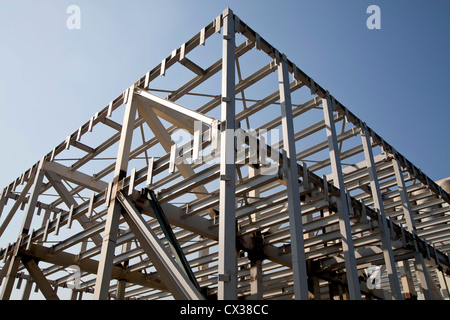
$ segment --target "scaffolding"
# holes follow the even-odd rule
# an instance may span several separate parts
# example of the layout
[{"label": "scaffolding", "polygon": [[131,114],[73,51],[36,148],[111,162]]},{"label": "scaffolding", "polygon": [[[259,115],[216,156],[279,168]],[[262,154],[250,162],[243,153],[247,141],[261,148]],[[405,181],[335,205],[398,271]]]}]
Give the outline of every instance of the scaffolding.
[{"label": "scaffolding", "polygon": [[450,210],[449,181],[434,182],[322,87],[227,8],[203,29],[114,99],[0,192],[0,238],[11,242],[0,250],[1,299],[30,299],[33,284],[45,299],[209,299],[352,299],[449,299],[450,249]]}]

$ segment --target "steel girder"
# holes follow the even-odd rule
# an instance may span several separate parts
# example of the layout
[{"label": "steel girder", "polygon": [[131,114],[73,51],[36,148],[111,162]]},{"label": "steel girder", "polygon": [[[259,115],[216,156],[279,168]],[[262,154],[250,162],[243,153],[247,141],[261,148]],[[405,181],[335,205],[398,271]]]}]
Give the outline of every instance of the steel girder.
[{"label": "steel girder", "polygon": [[[450,197],[447,191],[433,181],[230,10],[226,9],[223,13],[144,75],[0,192],[0,219],[2,300],[17,293],[23,279],[28,280],[21,298],[28,299],[33,282],[47,299],[64,299],[64,292],[71,289],[70,298],[93,295],[96,299],[130,299],[201,298],[174,262],[150,204],[140,196],[140,188],[149,187],[156,191],[158,198],[199,284],[207,295],[221,298],[276,299],[325,299],[342,298],[359,299],[448,298],[450,234]],[[367,280],[369,266],[387,266],[387,272],[382,273],[380,286],[374,288]],[[80,268],[81,285],[73,289],[67,269],[70,265]],[[199,48],[211,49],[212,62],[199,58]],[[173,68],[183,77],[171,74]]]}]

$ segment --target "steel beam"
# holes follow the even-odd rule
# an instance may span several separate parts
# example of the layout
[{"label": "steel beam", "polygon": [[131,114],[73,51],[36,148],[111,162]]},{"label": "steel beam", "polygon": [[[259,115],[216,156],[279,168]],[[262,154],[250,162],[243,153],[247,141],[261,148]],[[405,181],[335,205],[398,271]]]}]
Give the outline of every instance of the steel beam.
[{"label": "steel beam", "polygon": [[436,274],[438,278],[438,279],[444,300],[449,300],[450,296],[449,288],[447,283],[446,276],[444,272],[438,269],[436,269]]},{"label": "steel beam", "polygon": [[39,164],[36,175],[34,179],[33,186],[31,187],[30,194],[25,212],[25,214],[22,225],[21,232],[22,235],[28,234],[31,224],[34,213],[42,184],[45,171],[44,172],[43,166],[45,161],[46,160],[42,159]]},{"label": "steel beam", "polygon": [[[74,198],[63,184],[61,180],[57,174],[51,171],[47,170],[45,174],[47,178],[53,187],[57,192],[69,209],[72,206],[77,208],[78,204]],[[91,221],[83,214],[76,217],[82,227],[86,229],[90,227]],[[93,235],[91,239],[96,245],[100,245],[102,243],[102,239],[100,235]]]},{"label": "steel beam", "polygon": [[221,119],[223,126],[221,130],[220,161],[220,182],[219,223],[218,294],[218,300],[232,300],[237,299],[237,268],[236,245],[235,205],[235,163],[234,142],[235,120],[235,43],[234,20],[233,13],[230,9],[226,9],[223,13],[222,67],[222,90]]},{"label": "steel beam", "polygon": [[176,299],[204,300],[201,294],[190,280],[188,276],[180,266],[176,262],[156,235],[150,228],[139,212],[131,202],[119,191],[118,199],[125,210],[122,214],[130,228],[157,270],[162,280],[174,297]]},{"label": "steel beam", "polygon": [[[167,153],[171,153],[171,149],[174,144],[167,130],[158,118],[153,110],[139,102],[138,101],[138,106],[139,114],[143,117],[145,121],[148,125],[163,148]],[[176,164],[176,165],[181,174],[185,178],[195,176],[195,172],[189,164],[183,162]],[[203,185],[199,185],[192,189],[195,193],[196,197],[200,199],[204,198],[208,193],[207,189]],[[209,212],[210,216],[214,216],[214,212],[210,209]]]},{"label": "steel beam", "polygon": [[89,175],[76,170],[65,166],[56,162],[45,162],[44,167],[45,171],[51,171],[57,174],[62,178],[68,181],[75,183],[80,186],[90,189],[97,192],[101,192],[105,190],[108,186],[107,182],[97,179],[93,179],[93,177]]},{"label": "steel beam", "polygon": [[371,190],[374,203],[374,208],[380,213],[379,222],[380,234],[387,273],[389,280],[393,299],[398,300],[403,298],[401,290],[391,243],[382,197],[379,185],[373,153],[371,144],[370,135],[366,125],[363,122],[361,135],[367,169],[368,170]]},{"label": "steel beam", "polygon": [[[208,79],[213,76],[223,68],[221,59],[211,65],[210,67],[206,68],[204,73],[200,76],[196,77],[176,90],[168,96],[168,100],[175,101],[179,99],[193,89],[201,84]],[[235,55],[237,57],[241,56],[247,52],[252,49],[252,44],[250,41],[246,41],[237,47]],[[197,111],[206,112],[210,110],[205,110],[210,108],[206,106],[211,106],[211,108],[215,106],[215,101],[218,99],[214,99]],[[220,98],[218,103],[220,105]]]},{"label": "steel beam", "polygon": [[289,75],[284,54],[278,66],[279,85],[284,148],[286,152],[287,162],[286,180],[288,197],[288,203],[289,221],[291,240],[291,249],[295,299],[300,300],[308,300],[308,287],[306,261],[304,247],[302,219],[301,218],[300,197],[298,175],[294,137],[294,130],[290,89],[289,82]]},{"label": "steel beam", "polygon": [[361,296],[359,283],[355,256],[349,217],[349,210],[347,202],[347,196],[345,192],[345,188],[342,171],[341,160],[333,114],[334,110],[334,104],[329,95],[324,99],[322,99],[323,110],[329,149],[331,168],[332,166],[333,182],[334,186],[339,189],[340,195],[338,202],[339,228],[340,228],[342,247],[345,260],[345,267],[347,278],[349,294],[351,300],[360,300]]},{"label": "steel beam", "polygon": [[250,272],[250,299],[253,300],[262,300],[263,298],[263,279],[262,260],[258,259],[259,260],[251,261]]},{"label": "steel beam", "polygon": [[413,215],[413,210],[412,212],[406,185],[403,176],[402,170],[400,164],[394,153],[394,157],[392,160],[392,164],[394,171],[399,193],[401,199],[402,209],[406,222],[407,230],[414,235],[418,234],[417,233],[415,223]]},{"label": "steel beam", "polygon": [[137,109],[137,103],[134,96],[134,84],[130,89],[130,94],[126,106],[121,134],[114,175],[112,190],[106,222],[100,259],[98,269],[94,295],[94,299],[99,300],[108,300],[109,286],[112,269],[112,262],[114,258],[120,215],[120,206],[116,201],[116,197],[119,181],[126,177],[131,144]]},{"label": "steel beam", "polygon": [[27,183],[26,183],[19,196],[15,201],[8,214],[5,218],[1,226],[0,227],[0,235],[1,237],[8,226],[9,223],[14,216],[17,211],[22,204],[22,203],[26,203],[28,201],[27,194],[33,185],[34,183],[34,178],[35,176],[33,174],[32,179],[29,179]]},{"label": "steel beam", "polygon": [[[98,269],[99,262],[86,256],[85,254],[73,254],[62,251],[60,252],[54,252],[49,248],[40,245],[32,244],[30,248],[24,252],[27,255],[35,258],[41,261],[49,263],[58,266],[66,267],[72,265],[77,265],[83,273],[96,274]],[[112,270],[111,279],[124,279],[129,282],[138,285],[148,288],[152,288],[160,290],[167,290],[167,286],[166,288],[157,277],[147,277],[143,272],[127,270],[129,271],[127,273],[122,266],[113,265]]]},{"label": "steel beam", "polygon": [[0,296],[0,300],[9,300],[10,298],[17,272],[19,268],[21,261],[19,256],[17,256],[17,252],[15,252],[19,249],[17,248],[7,263],[3,266],[3,270],[1,271],[5,270],[6,272],[5,277],[7,282],[3,284],[2,290]]},{"label": "steel beam", "polygon": [[415,291],[414,284],[411,273],[410,265],[409,264],[409,260],[405,260],[403,261],[399,261],[400,268],[404,269],[402,270],[403,275],[401,278],[404,294],[404,298],[407,299],[412,299],[417,297],[417,295]]},{"label": "steel beam", "polygon": [[39,289],[47,300],[59,300],[55,290],[49,283],[35,261],[29,257],[23,257],[22,262]]},{"label": "steel beam", "polygon": [[22,300],[29,300],[30,295],[32,287],[33,281],[31,279],[27,279],[25,287],[22,294]]},{"label": "steel beam", "polygon": [[[393,149],[393,156],[392,163],[395,175],[402,204],[402,209],[406,222],[407,230],[413,235],[415,243],[414,243],[416,252],[417,251],[417,242],[416,244],[417,231],[413,214],[411,207],[410,202],[402,172],[400,163],[397,157],[397,153]],[[433,300],[434,296],[431,291],[431,285],[430,281],[433,281],[428,277],[428,273],[423,271],[426,271],[426,266],[425,261],[421,253],[415,252],[414,259],[414,264],[416,272],[417,277],[419,280],[420,288],[426,300]]]},{"label": "steel beam", "polygon": [[18,238],[14,246],[14,249],[11,255],[7,273],[6,278],[7,278],[1,293],[0,300],[8,300],[11,294],[16,274],[19,268],[21,258],[19,254],[19,248],[21,244],[23,237],[27,235],[29,231],[36,206],[43,180],[44,176],[44,172],[43,167],[45,161],[43,157],[39,163],[34,179],[29,181],[29,183],[33,182],[30,189],[30,195],[28,199],[27,206]]},{"label": "steel beam", "polygon": [[156,108],[162,111],[162,113],[167,113],[167,110],[175,111],[175,112],[188,118],[190,122],[196,121],[200,121],[206,124],[211,126],[213,124],[214,118],[210,117],[198,112],[182,106],[174,103],[168,100],[161,98],[146,91],[141,90],[136,88],[138,95],[148,100],[152,107]]},{"label": "steel beam", "polygon": [[[365,156],[363,144],[344,149],[363,128],[360,120],[228,9],[198,33],[116,98],[46,155],[42,169],[50,183],[34,184],[39,162],[0,191],[0,211],[5,211],[0,228],[0,234],[12,228],[12,218],[25,209],[24,234],[20,231],[17,241],[0,250],[0,257],[5,263],[0,273],[0,279],[6,276],[1,298],[9,297],[16,278],[18,290],[22,279],[28,282],[22,298],[28,299],[32,283],[25,266],[20,264],[23,257],[51,264],[46,270],[31,266],[32,272],[39,273],[48,294],[66,284],[67,276],[59,276],[58,272],[69,265],[78,264],[85,278],[79,296],[84,292],[94,293],[94,298],[159,299],[169,297],[171,290],[178,299],[187,284],[176,283],[170,290],[160,281],[174,282],[172,264],[153,273],[154,265],[142,247],[126,248],[124,252],[114,257],[114,246],[130,244],[135,235],[129,230],[117,235],[117,226],[126,222],[119,209],[110,210],[119,189],[139,212],[132,210],[138,217],[141,213],[153,217],[153,210],[134,188],[145,184],[155,191],[177,238],[200,285],[220,298],[263,298],[276,299],[300,298],[297,278],[308,275],[315,298],[319,297],[319,278],[333,283],[336,290],[329,294],[352,298],[362,292],[366,297],[391,298],[386,289],[368,290],[365,281],[357,282],[355,268],[361,270],[371,264],[383,264],[383,239],[391,237],[392,257],[397,263],[410,259],[415,266],[414,286],[420,286],[425,299],[440,298],[434,268],[450,271],[450,261],[444,251],[450,247],[447,213],[450,195],[370,129],[373,145],[379,145],[384,152],[373,159],[372,173],[376,173],[389,228],[384,228],[374,189],[365,161],[341,168],[345,160]],[[205,162],[220,159],[222,164],[228,165],[227,156],[243,155],[242,142],[237,146],[227,143],[221,159],[217,148],[208,159],[196,157],[171,172],[166,169],[175,165],[170,156],[172,142],[169,136],[178,129],[187,129],[194,137],[194,147],[183,146],[184,154],[197,154],[215,144],[205,140],[212,136],[210,128],[235,129],[233,123],[246,122],[248,131],[252,119],[256,119],[260,130],[271,130],[279,127],[289,131],[289,122],[299,120],[302,128],[280,142],[287,147],[281,152],[265,145],[264,139],[256,139],[260,157],[271,157],[274,162],[283,166],[271,175],[246,161],[236,161],[234,169],[221,171],[220,164],[206,167]],[[208,66],[197,65],[188,54],[214,34],[223,41],[222,56],[210,58],[216,61]],[[314,98],[288,106],[289,116],[271,117],[273,108],[279,105],[285,109],[291,94],[304,86],[308,86]],[[155,220],[151,218],[146,222],[136,220],[144,232],[136,231],[147,245],[157,236],[167,245]],[[291,262],[298,261],[298,250],[289,243],[301,236],[308,269],[300,272]],[[275,92],[263,93],[260,89],[276,69],[281,83]],[[261,66],[246,65],[240,57],[254,48],[252,53],[268,58]],[[174,103],[186,95],[200,103],[203,98],[208,99],[196,110]],[[331,110],[328,121],[316,119],[316,112],[328,97]],[[163,74],[173,88],[149,89],[149,84]],[[62,240],[48,248],[39,245],[54,230]],[[86,220],[85,229],[67,228],[63,233],[61,227],[78,218]],[[138,126],[142,137],[133,151],[126,146]],[[113,113],[122,105],[127,112],[122,124],[111,120]],[[176,63],[184,65],[175,70],[192,78],[186,82],[167,70]],[[145,141],[143,122],[148,124],[155,136]],[[245,152],[251,154],[255,139],[245,139]],[[292,142],[307,146],[292,157]],[[315,134],[327,129],[327,140],[315,141]],[[43,209],[42,225],[34,230],[35,218]],[[303,223],[295,233],[290,213]],[[105,133],[110,135],[98,143],[83,135],[88,133],[94,139]],[[136,168],[126,177],[127,163],[132,160]],[[131,108],[144,110],[136,120],[130,112]],[[263,239],[256,250],[252,238],[255,234]],[[100,234],[105,235],[105,241],[87,244],[89,238],[100,239]],[[165,92],[170,95],[164,99],[146,92]],[[222,69],[222,90],[217,88],[217,76]],[[219,122],[211,117],[219,112],[221,106],[224,113]],[[329,125],[336,125],[342,126],[339,136]],[[145,239],[147,227],[155,234]],[[401,181],[401,169],[406,171],[405,181]],[[236,257],[236,249],[248,253]],[[324,170],[322,179],[313,172]],[[94,130],[100,121],[103,132]],[[388,152],[393,152],[396,162],[392,162]],[[173,124],[165,128],[162,119]],[[117,142],[120,152],[111,149]],[[90,221],[84,216],[95,212]],[[291,83],[284,76],[294,76]],[[70,161],[71,165],[64,166],[62,161]],[[301,93],[293,99],[304,99]],[[302,231],[309,236],[303,241]],[[137,106],[128,105],[134,100]]]},{"label": "steel beam", "polygon": [[417,251],[414,255],[414,263],[416,275],[417,279],[419,279],[420,286],[419,286],[421,291],[424,296],[425,300],[436,300],[436,296],[433,292],[433,285],[432,280],[429,276],[424,258],[422,254]]}]

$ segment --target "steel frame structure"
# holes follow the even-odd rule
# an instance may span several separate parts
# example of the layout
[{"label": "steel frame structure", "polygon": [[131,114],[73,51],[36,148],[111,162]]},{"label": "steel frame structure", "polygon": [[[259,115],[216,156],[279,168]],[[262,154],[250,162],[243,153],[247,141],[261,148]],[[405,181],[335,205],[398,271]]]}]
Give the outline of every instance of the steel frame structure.
[{"label": "steel frame structure", "polygon": [[[205,298],[237,299],[449,299],[450,199],[448,185],[435,183],[323,88],[227,8],[197,34],[134,83],[40,160],[0,192],[0,237],[14,237],[0,252],[1,299],[29,299],[33,285],[48,299],[61,299],[63,292],[70,292],[70,299],[201,299]],[[202,290],[198,290],[176,262],[151,206],[140,190],[146,188],[154,189],[162,208]],[[262,131],[279,130],[281,140],[268,144],[268,136],[249,134],[254,129]],[[372,285],[372,277],[367,271],[370,266],[383,266],[377,286]],[[66,271],[70,265],[80,268],[80,286],[71,286],[73,276]],[[216,59],[206,67],[208,59],[195,62],[196,52],[212,47],[208,58]],[[180,128],[189,133],[182,147],[174,141],[174,135]],[[248,136],[240,141],[235,135],[238,131]],[[209,155],[208,162],[198,157],[202,152]],[[255,162],[249,149],[257,147]],[[267,166],[276,170],[268,175]]]}]

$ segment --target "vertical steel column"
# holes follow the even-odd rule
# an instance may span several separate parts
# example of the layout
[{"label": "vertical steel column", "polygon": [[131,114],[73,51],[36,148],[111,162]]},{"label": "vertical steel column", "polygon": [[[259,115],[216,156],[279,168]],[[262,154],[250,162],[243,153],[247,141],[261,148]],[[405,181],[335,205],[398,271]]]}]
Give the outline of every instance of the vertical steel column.
[{"label": "vertical steel column", "polygon": [[126,284],[126,280],[120,279],[118,281],[117,279],[116,294],[116,300],[124,300],[125,298]]},{"label": "vertical steel column", "polygon": [[100,258],[98,268],[94,294],[94,300],[107,300],[108,298],[110,281],[118,231],[119,221],[121,214],[121,206],[116,200],[118,186],[118,182],[125,178],[127,170],[129,158],[137,107],[134,95],[134,85],[129,88],[128,100],[126,106],[120,139],[118,152],[113,181],[112,191],[109,204]]},{"label": "vertical steel column", "polygon": [[5,197],[1,198],[1,191],[0,193],[0,217],[1,217],[4,207],[6,204],[8,198],[6,197],[8,196],[3,196]]},{"label": "vertical steel column", "polygon": [[25,287],[22,294],[22,299],[20,300],[29,300],[30,295],[32,287],[33,282],[30,276],[30,279],[27,279]]},{"label": "vertical steel column", "polygon": [[403,270],[403,274],[405,275],[401,277],[401,280],[404,293],[404,298],[407,299],[412,299],[412,298],[417,296],[415,290],[408,259],[403,261],[399,261],[399,265]]},{"label": "vertical steel column", "polygon": [[30,230],[31,223],[37,203],[37,202],[42,184],[44,173],[43,167],[45,160],[41,158],[36,174],[32,188],[31,188],[27,206],[25,212],[25,216],[22,225],[21,231],[22,235],[28,234],[29,228]]},{"label": "vertical steel column", "polygon": [[358,276],[353,242],[349,217],[349,211],[344,182],[339,151],[339,146],[337,140],[337,135],[333,115],[334,105],[328,92],[326,98],[322,99],[323,110],[329,149],[331,168],[332,166],[333,183],[340,191],[340,196],[337,202],[338,206],[339,227],[341,235],[342,247],[344,256],[349,296],[351,300],[360,300],[361,298],[360,286]]},{"label": "vertical steel column", "polygon": [[236,244],[235,197],[235,165],[234,142],[235,118],[235,37],[233,12],[228,8],[223,11],[223,40],[222,63],[222,88],[221,121],[220,182],[219,225],[218,286],[218,299],[223,300],[237,299],[237,267]]},{"label": "vertical steel column", "polygon": [[424,296],[425,300],[435,300],[435,297],[432,291],[432,286],[431,281],[433,280],[429,278],[426,265],[423,256],[420,252],[416,252],[414,255],[414,260],[415,264],[414,264],[416,272],[416,276],[419,280],[421,290]]},{"label": "vertical steel column", "polygon": [[441,290],[442,295],[445,300],[449,300],[449,290],[447,282],[445,278],[445,275],[443,271],[436,268],[436,275],[437,275]]},{"label": "vertical steel column", "polygon": [[[0,297],[1,300],[9,300],[13,287],[17,272],[19,268],[20,264],[21,261],[19,256],[17,254],[18,246],[17,244],[15,250],[12,256],[8,266],[7,273],[5,277],[6,279],[6,283],[4,283]],[[19,240],[21,239],[20,237]]]},{"label": "vertical steel column", "polygon": [[30,194],[27,205],[19,236],[9,262],[6,278],[6,282],[3,287],[0,297],[0,300],[9,300],[17,272],[20,265],[21,259],[19,253],[22,237],[28,234],[31,224],[34,213],[42,184],[44,173],[43,166],[45,161],[43,157],[39,163],[33,182],[29,181],[28,185],[29,184],[33,183],[30,190]]},{"label": "vertical steel column", "polygon": [[[260,192],[259,188],[257,188],[249,192],[248,197],[249,195],[249,203],[256,201],[256,199],[260,197]],[[261,173],[261,169],[252,167],[254,166],[248,166],[248,177],[249,179]],[[258,220],[260,217],[260,213],[258,212],[251,214],[251,219],[253,222]]]},{"label": "vertical steel column", "polygon": [[[262,276],[263,278],[262,266],[263,260],[259,257],[256,259],[250,259],[250,295],[249,299],[254,300],[263,300],[263,285]],[[259,198],[260,194],[259,188],[249,191],[249,203],[252,203],[256,201],[256,198]],[[248,168],[248,177],[251,178],[259,174],[261,170],[250,166]],[[253,222],[260,220],[260,212],[251,214],[251,219]]]},{"label": "vertical steel column", "polygon": [[314,299],[315,300],[321,300],[320,285],[320,278],[316,276],[312,276],[313,287]]},{"label": "vertical steel column", "polygon": [[[0,236],[2,236],[4,231],[5,231],[9,224],[9,223],[14,216],[16,212],[22,204],[26,199],[28,193],[34,183],[35,174],[33,174],[33,175],[28,181],[25,185],[21,192],[19,196],[15,201],[8,214],[5,218],[3,222],[0,227]],[[6,199],[7,196],[3,197]]]},{"label": "vertical steel column", "polygon": [[72,289],[71,297],[70,300],[77,300],[78,292],[76,289]]},{"label": "vertical steel column", "polygon": [[393,253],[390,238],[390,232],[387,225],[387,222],[383,203],[376,170],[376,166],[373,155],[369,131],[365,123],[361,123],[361,135],[367,169],[368,171],[373,201],[373,206],[380,215],[379,223],[380,235],[385,263],[391,289],[393,299],[398,300],[403,298],[401,291]]},{"label": "vertical steel column", "polygon": [[394,171],[400,197],[402,204],[402,209],[406,222],[407,230],[412,233],[415,238],[417,236],[415,222],[413,218],[412,212],[410,204],[406,186],[404,180],[400,164],[394,152],[394,157],[392,160],[392,164]]},{"label": "vertical steel column", "polygon": [[[125,299],[125,295],[127,282],[125,279],[119,279],[117,280],[116,289],[116,300],[123,300]],[[122,247],[121,252],[124,253],[128,252],[131,248],[131,242],[126,242],[122,244]],[[124,270],[127,268],[129,264],[129,260],[124,260],[121,264]],[[119,236],[127,232],[124,230],[119,230]]]},{"label": "vertical steel column", "polygon": [[[392,163],[400,196],[402,203],[402,207],[404,215],[406,222],[407,229],[413,236],[415,240],[417,236],[415,223],[407,192],[406,184],[405,184],[400,164],[394,149],[393,153],[394,159],[393,157]],[[416,252],[414,255],[414,264],[416,271],[417,276],[419,280],[422,293],[423,293],[426,300],[433,300],[434,296],[431,290],[431,285],[430,283],[431,279],[429,279],[426,272],[424,274],[423,270],[426,270],[426,265],[422,254],[418,252],[417,243],[415,243],[415,248]]]},{"label": "vertical steel column", "polygon": [[[204,247],[204,248],[199,251],[199,258],[205,257],[209,255],[209,247],[205,246]],[[200,265],[198,269],[200,272],[209,268],[209,264],[207,263]],[[200,277],[198,281],[200,282],[208,280],[208,276],[206,275],[207,276]],[[200,236],[200,242],[204,242],[206,239],[202,236]]]},{"label": "vertical steel column", "polygon": [[308,289],[306,259],[304,245],[303,229],[300,202],[300,196],[296,156],[294,130],[290,89],[289,74],[286,56],[283,54],[278,66],[279,90],[280,97],[283,138],[283,145],[286,152],[286,158],[282,160],[288,162],[284,164],[287,169],[286,182],[288,197],[288,208],[291,242],[291,251],[295,299],[308,300]]},{"label": "vertical steel column", "polygon": [[251,294],[249,299],[254,300],[262,300],[263,298],[263,291],[262,270],[262,260],[258,259],[258,260],[251,261],[250,274],[250,294]]}]

